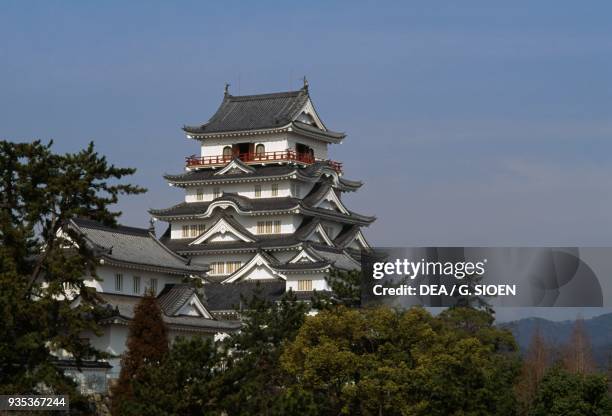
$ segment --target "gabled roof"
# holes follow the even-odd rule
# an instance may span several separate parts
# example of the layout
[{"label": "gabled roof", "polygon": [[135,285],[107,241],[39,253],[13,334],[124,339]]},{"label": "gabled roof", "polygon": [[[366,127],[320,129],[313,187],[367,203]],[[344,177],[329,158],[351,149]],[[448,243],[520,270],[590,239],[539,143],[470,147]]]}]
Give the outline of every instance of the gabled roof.
[{"label": "gabled roof", "polygon": [[258,251],[246,264],[223,280],[223,283],[230,283],[242,280],[250,280],[248,279],[244,279],[245,276],[248,276],[251,271],[256,268],[263,268],[267,270],[270,276],[274,279],[287,279],[284,275],[278,272],[278,261],[269,254],[263,251]]},{"label": "gabled roof", "polygon": [[[239,329],[241,325],[239,323],[194,316],[175,316],[167,315],[162,307],[162,317],[164,322],[171,327],[202,332],[216,332],[235,331]],[[105,320],[104,323],[114,323],[127,324],[134,316],[134,309],[142,297],[108,293],[103,292],[98,294],[103,301],[115,310],[115,315]]]},{"label": "gabled roof", "polygon": [[201,316],[208,319],[212,319],[212,316],[200,300],[198,296],[197,289],[191,284],[184,283],[182,284],[166,284],[160,293],[157,299],[160,307],[167,316],[179,316],[189,306],[193,305],[200,315]]},{"label": "gabled roof", "polygon": [[328,131],[316,113],[312,115],[319,125],[315,126],[296,120],[307,107],[313,110],[307,86],[297,91],[238,96],[232,95],[226,92],[220,106],[207,123],[197,126],[186,126],[182,129],[187,133],[202,138],[208,135],[230,132],[241,132],[289,127],[303,134],[315,136],[320,139],[338,142],[346,136],[342,133]]},{"label": "gabled roof", "polygon": [[212,201],[202,202],[183,202],[166,209],[150,209],[148,213],[160,219],[168,219],[184,217],[186,218],[209,215],[215,207],[227,208],[229,206],[236,208],[242,212],[279,211],[290,210],[299,206],[299,199],[288,197],[262,198],[249,198],[233,193],[226,193]]},{"label": "gabled roof", "polygon": [[353,258],[350,254],[343,250],[331,247],[321,245],[317,245],[312,247],[315,253],[327,261],[335,268],[343,270],[355,270],[360,269],[361,266],[359,262]]},{"label": "gabled roof", "polygon": [[271,301],[280,300],[285,293],[286,285],[285,281],[281,280],[273,281],[241,281],[230,284],[213,283],[205,284],[204,289],[208,302],[208,306],[211,311],[241,309],[245,306],[242,297],[247,302],[257,293],[263,298]]},{"label": "gabled roof", "polygon": [[297,117],[309,98],[308,92],[305,88],[295,91],[252,95],[236,96],[225,94],[221,105],[207,123],[199,126],[185,126],[184,131],[191,133],[206,133],[232,131],[251,130],[284,126]]},{"label": "gabled roof", "polygon": [[132,268],[164,272],[183,275],[202,274],[209,268],[201,265],[190,265],[188,260],[174,253],[160,242],[149,230],[140,228],[121,226],[113,227],[107,226],[95,221],[77,218],[70,221],[67,225],[83,235],[86,239],[99,254],[102,260],[107,264]]},{"label": "gabled roof", "polygon": [[354,225],[349,227],[345,227],[334,240],[334,245],[337,247],[343,248],[350,244],[356,237],[360,230],[359,226]]},{"label": "gabled roof", "polygon": [[215,176],[224,175],[247,174],[251,174],[255,172],[255,168],[247,165],[241,161],[238,157],[234,157],[226,166],[219,170],[214,173]]},{"label": "gabled roof", "polygon": [[242,224],[232,217],[226,214],[224,210],[218,212],[211,218],[212,226],[189,244],[192,245],[202,244],[203,243],[216,234],[220,233],[225,234],[226,232],[232,234],[237,238],[245,242],[253,242],[258,238],[247,230]]},{"label": "gabled roof", "polygon": [[306,166],[288,164],[278,165],[266,165],[262,166],[254,165],[248,167],[255,169],[253,173],[247,173],[240,171],[233,170],[219,175],[220,170],[206,169],[192,170],[179,174],[165,174],[164,177],[170,184],[183,187],[202,184],[223,183],[248,182],[258,182],[264,179],[274,180],[275,179],[288,179],[294,177],[298,180],[306,182],[313,182],[319,179],[323,175],[330,175],[332,180],[337,187],[343,191],[354,191],[362,186],[362,182],[358,181],[349,180],[340,175],[325,161],[318,161],[310,165]]}]

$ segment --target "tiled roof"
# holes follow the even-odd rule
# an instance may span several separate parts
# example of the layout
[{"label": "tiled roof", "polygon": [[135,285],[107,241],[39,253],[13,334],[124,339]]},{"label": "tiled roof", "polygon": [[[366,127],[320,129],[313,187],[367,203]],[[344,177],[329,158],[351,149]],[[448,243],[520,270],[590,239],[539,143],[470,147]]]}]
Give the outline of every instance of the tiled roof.
[{"label": "tiled roof", "polygon": [[312,247],[316,254],[328,261],[335,268],[342,270],[356,270],[360,268],[360,264],[354,259],[344,251],[336,248],[320,245],[313,246]]},{"label": "tiled roof", "polygon": [[207,123],[199,126],[185,126],[184,130],[189,133],[210,133],[232,131],[254,130],[259,129],[280,127],[286,125],[299,115],[300,111],[306,103],[309,97],[306,88],[295,91],[254,95],[236,96],[226,94],[219,108]]},{"label": "tiled roof", "polygon": [[207,123],[196,126],[184,126],[183,131],[202,137],[211,134],[229,132],[243,132],[247,131],[278,128],[290,125],[296,132],[334,143],[338,143],[345,137],[345,133],[329,131],[325,126],[321,128],[296,120],[310,98],[307,87],[296,91],[240,96],[234,96],[226,93],[220,106]]},{"label": "tiled roof", "polygon": [[[253,165],[254,172],[250,173],[239,172],[220,175],[214,175],[220,170],[208,169],[201,169],[188,171],[180,174],[167,174],[163,176],[168,182],[180,186],[184,186],[195,185],[199,183],[218,183],[244,180],[251,181],[258,181],[264,178],[285,177],[289,176],[295,173],[298,179],[305,180],[311,182],[317,179],[323,174],[333,170],[327,161],[319,161],[307,166],[298,166],[289,164],[279,165],[265,165],[263,166]],[[338,179],[342,190],[347,191],[353,191],[362,186],[362,182],[347,179],[340,175]]]},{"label": "tiled roof", "polygon": [[[169,316],[162,312],[162,317],[165,323],[172,326],[184,326],[202,329],[212,331],[231,331],[239,329],[240,324],[232,322],[225,321],[192,316]],[[141,298],[137,296],[131,296],[107,293],[98,293],[104,302],[116,310],[119,316],[130,321],[134,316],[134,309]]]},{"label": "tiled roof", "polygon": [[160,218],[166,218],[197,215],[205,213],[208,208],[212,203],[219,202],[234,202],[241,210],[249,212],[254,211],[269,211],[286,210],[299,206],[299,200],[291,197],[261,198],[255,198],[251,199],[234,193],[225,193],[212,201],[202,202],[183,202],[166,209],[150,209],[149,213]]},{"label": "tiled roof", "polygon": [[241,299],[241,295],[248,301],[254,294],[259,292],[262,297],[270,301],[280,300],[285,292],[285,282],[281,280],[276,280],[272,281],[265,281],[257,282],[251,281],[237,282],[229,284],[211,283],[204,285],[204,290],[206,295],[208,307],[211,311],[241,309],[244,307],[244,303]]},{"label": "tiled roof", "polygon": [[295,171],[297,168],[296,166],[285,164],[287,165],[274,165],[254,166],[255,172],[251,173],[237,172],[239,173],[228,173],[215,176],[218,170],[207,169],[193,170],[185,173],[173,175],[164,175],[164,178],[170,182],[175,182],[179,183],[188,182],[211,181],[222,181],[232,179],[246,178],[251,179],[267,177],[282,176],[287,175]]},{"label": "tiled roof", "polygon": [[165,244],[172,250],[184,255],[199,253],[213,252],[227,250],[246,250],[254,252],[260,249],[268,249],[276,247],[287,247],[299,244],[301,241],[293,236],[285,236],[272,235],[268,236],[259,236],[255,242],[251,243],[240,241],[216,242],[207,243],[199,245],[190,245],[191,239],[169,239],[165,240]]},{"label": "tiled roof", "polygon": [[153,268],[181,274],[199,274],[205,272],[208,268],[203,266],[189,265],[188,260],[179,256],[166,247],[146,229],[122,226],[114,227],[106,226],[94,221],[82,219],[74,219],[69,226],[73,226],[77,231],[82,233],[87,240],[100,252],[102,257],[108,261],[136,266]]},{"label": "tiled roof", "polygon": [[340,233],[334,240],[334,245],[337,247],[344,248],[348,244],[350,244],[360,230],[359,226],[353,225],[354,226],[345,227]]},{"label": "tiled roof", "polygon": [[158,296],[158,303],[166,315],[171,316],[175,316],[185,304],[195,293],[197,295],[196,288],[189,284],[167,284]]}]

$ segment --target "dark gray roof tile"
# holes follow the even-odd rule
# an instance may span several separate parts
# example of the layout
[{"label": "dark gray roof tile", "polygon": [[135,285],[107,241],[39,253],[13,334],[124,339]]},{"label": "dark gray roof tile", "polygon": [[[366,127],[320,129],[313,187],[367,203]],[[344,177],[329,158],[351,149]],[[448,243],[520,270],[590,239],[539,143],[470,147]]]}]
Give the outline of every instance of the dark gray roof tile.
[{"label": "dark gray roof tile", "polygon": [[68,224],[81,234],[99,251],[101,256],[111,263],[127,264],[146,268],[148,267],[186,274],[201,274],[207,270],[205,266],[188,265],[188,260],[174,253],[157,239],[146,229],[122,226],[112,227],[104,225],[94,221],[81,219],[74,219]]},{"label": "dark gray roof tile", "polygon": [[212,203],[224,201],[234,202],[241,210],[250,212],[255,211],[267,211],[286,210],[298,206],[300,200],[290,197],[264,198],[256,198],[252,199],[233,193],[226,193],[212,201],[202,202],[183,202],[166,209],[150,209],[149,211],[152,215],[163,218],[198,215],[205,213],[208,208]]},{"label": "dark gray roof tile", "polygon": [[285,282],[281,280],[275,280],[273,281],[267,281],[255,282],[251,281],[237,282],[229,284],[211,283],[204,285],[204,289],[208,302],[208,306],[211,311],[242,309],[244,306],[241,296],[248,301],[257,293],[265,299],[273,301],[280,300],[285,292]]},{"label": "dark gray roof tile", "polygon": [[[169,325],[184,326],[199,328],[203,330],[216,331],[233,331],[241,328],[239,323],[193,316],[169,316],[163,313],[162,317],[165,323]],[[127,320],[133,319],[135,307],[141,298],[136,296],[131,296],[106,293],[98,293],[102,300],[117,311],[119,316]]]},{"label": "dark gray roof tile", "polygon": [[259,129],[281,127],[292,121],[308,100],[308,92],[305,88],[297,91],[241,96],[226,94],[219,108],[207,123],[199,126],[185,126],[184,130],[189,133],[200,134],[233,131],[254,130]]}]

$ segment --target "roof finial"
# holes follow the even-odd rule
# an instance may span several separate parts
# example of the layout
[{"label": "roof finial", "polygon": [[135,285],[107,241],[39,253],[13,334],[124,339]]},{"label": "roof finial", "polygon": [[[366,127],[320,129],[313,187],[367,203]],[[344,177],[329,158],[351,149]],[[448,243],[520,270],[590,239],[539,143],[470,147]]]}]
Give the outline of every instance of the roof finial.
[{"label": "roof finial", "polygon": [[155,232],[154,219],[155,218],[151,217],[149,223],[149,227],[148,229],[149,233],[153,234],[154,236]]},{"label": "roof finial", "polygon": [[226,82],[224,88],[224,93],[225,95],[229,95],[229,88],[231,85],[231,84]]},{"label": "roof finial", "polygon": [[307,79],[305,75],[303,78],[303,88],[304,90],[308,90],[309,84]]}]

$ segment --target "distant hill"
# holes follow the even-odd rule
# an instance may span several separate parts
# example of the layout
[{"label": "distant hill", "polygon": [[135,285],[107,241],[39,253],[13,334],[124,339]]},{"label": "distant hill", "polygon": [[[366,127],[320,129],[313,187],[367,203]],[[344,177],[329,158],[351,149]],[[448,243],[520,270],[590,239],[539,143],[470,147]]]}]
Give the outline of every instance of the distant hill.
[{"label": "distant hill", "polygon": [[[540,318],[527,318],[502,324],[500,326],[511,330],[522,352],[526,351],[530,343],[532,335],[538,326],[542,334],[549,344],[558,348],[567,343],[575,322],[570,320],[558,322]],[[585,328],[590,338],[593,351],[593,355],[596,361],[601,368],[606,368],[612,356],[612,313],[608,313],[594,318],[584,320]]]}]

